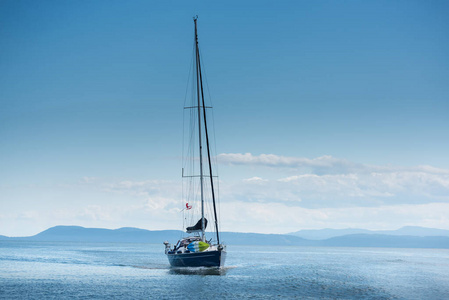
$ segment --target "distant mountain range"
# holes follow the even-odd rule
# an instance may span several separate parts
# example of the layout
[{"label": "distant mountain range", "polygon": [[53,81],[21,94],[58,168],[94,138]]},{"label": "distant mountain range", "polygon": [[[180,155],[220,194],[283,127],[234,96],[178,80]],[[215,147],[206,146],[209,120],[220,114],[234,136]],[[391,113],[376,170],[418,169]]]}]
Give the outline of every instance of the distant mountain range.
[{"label": "distant mountain range", "polygon": [[315,240],[320,240],[347,235],[357,234],[384,235],[395,235],[393,236],[403,235],[423,237],[438,236],[444,236],[449,237],[449,230],[438,229],[421,227],[413,226],[406,226],[399,229],[395,230],[373,231],[364,229],[357,229],[353,228],[345,229],[330,229],[308,230],[302,230],[288,234],[308,239]]},{"label": "distant mountain range", "polygon": [[[268,234],[223,232],[220,239],[228,245],[258,245],[297,246],[368,247],[422,248],[444,248],[449,249],[449,230],[434,229],[418,227],[405,227],[392,231],[372,231],[360,229],[344,229],[302,230],[288,235],[276,234]],[[106,229],[96,228],[86,228],[78,226],[57,226],[48,229],[36,235],[28,237],[12,237],[0,236],[0,240],[62,242],[116,242],[139,243],[162,243],[166,240],[174,243],[185,234],[181,231],[172,230],[152,231],[135,228]]]}]

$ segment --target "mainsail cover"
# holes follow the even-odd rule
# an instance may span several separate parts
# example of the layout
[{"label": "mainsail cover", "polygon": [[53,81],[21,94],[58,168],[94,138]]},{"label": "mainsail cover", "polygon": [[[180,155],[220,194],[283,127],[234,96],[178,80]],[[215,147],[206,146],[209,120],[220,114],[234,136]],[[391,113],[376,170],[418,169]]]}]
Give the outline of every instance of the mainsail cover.
[{"label": "mainsail cover", "polygon": [[[202,227],[202,219],[201,219],[193,226],[187,227],[186,229],[187,233],[189,233],[201,231]],[[207,225],[207,220],[208,219],[204,218],[204,229],[206,229]]]}]

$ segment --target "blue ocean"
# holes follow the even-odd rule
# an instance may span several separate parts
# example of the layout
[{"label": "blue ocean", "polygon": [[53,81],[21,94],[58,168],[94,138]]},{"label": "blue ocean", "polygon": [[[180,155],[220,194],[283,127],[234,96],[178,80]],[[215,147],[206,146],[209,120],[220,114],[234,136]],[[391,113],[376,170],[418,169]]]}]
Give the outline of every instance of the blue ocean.
[{"label": "blue ocean", "polygon": [[449,299],[449,249],[418,249],[363,248],[296,247],[228,246],[227,266],[222,269],[174,269],[170,267],[164,253],[164,245],[117,243],[87,243],[8,241],[0,241],[0,298],[5,299],[211,299],[358,299]]}]

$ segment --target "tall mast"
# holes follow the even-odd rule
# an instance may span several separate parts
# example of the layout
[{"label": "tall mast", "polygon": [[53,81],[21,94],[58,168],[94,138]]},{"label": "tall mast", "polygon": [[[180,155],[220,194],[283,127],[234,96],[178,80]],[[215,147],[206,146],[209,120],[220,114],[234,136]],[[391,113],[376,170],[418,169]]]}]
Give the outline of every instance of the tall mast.
[{"label": "tall mast", "polygon": [[203,175],[203,170],[202,147],[202,140],[201,135],[202,137],[201,124],[201,112],[200,89],[200,78],[199,49],[198,45],[197,22],[197,17],[194,18],[195,30],[196,63],[197,95],[197,100],[198,118],[199,140],[199,149],[200,171],[200,185],[201,207],[201,217],[202,241],[205,242],[205,229],[204,208],[204,198]]},{"label": "tall mast", "polygon": [[[198,42],[197,29],[197,18],[198,17],[194,18],[195,26],[196,48],[197,77],[197,89],[198,87],[198,78],[199,80],[199,86],[200,90],[198,90],[198,102],[199,104],[200,98],[199,94],[201,94],[203,113],[204,126],[206,141],[208,161],[210,182],[213,204],[214,216],[217,241],[218,245],[220,243],[219,236],[218,225],[218,221],[217,217],[215,196],[214,189],[213,177],[210,150],[208,134],[206,112],[206,107],[204,97],[200,59]],[[202,210],[203,234],[204,232],[204,223],[203,204],[202,206]],[[202,175],[201,176],[201,184],[202,186]],[[203,194],[202,196],[202,204],[203,202]],[[198,104],[198,109],[201,105]],[[201,186],[201,191],[204,189]],[[200,149],[200,156],[201,154],[201,147]],[[202,169],[202,161],[201,163],[201,167]],[[201,169],[201,174],[203,173]]]}]

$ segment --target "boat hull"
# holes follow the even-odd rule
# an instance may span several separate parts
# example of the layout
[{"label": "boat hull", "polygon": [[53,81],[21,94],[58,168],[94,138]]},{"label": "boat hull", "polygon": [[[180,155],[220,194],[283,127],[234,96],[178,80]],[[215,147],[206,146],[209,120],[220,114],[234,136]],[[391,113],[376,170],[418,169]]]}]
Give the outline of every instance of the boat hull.
[{"label": "boat hull", "polygon": [[209,251],[190,253],[185,253],[167,254],[168,259],[172,267],[219,267],[224,266],[225,261],[226,257],[226,251],[215,250],[213,251]]}]

